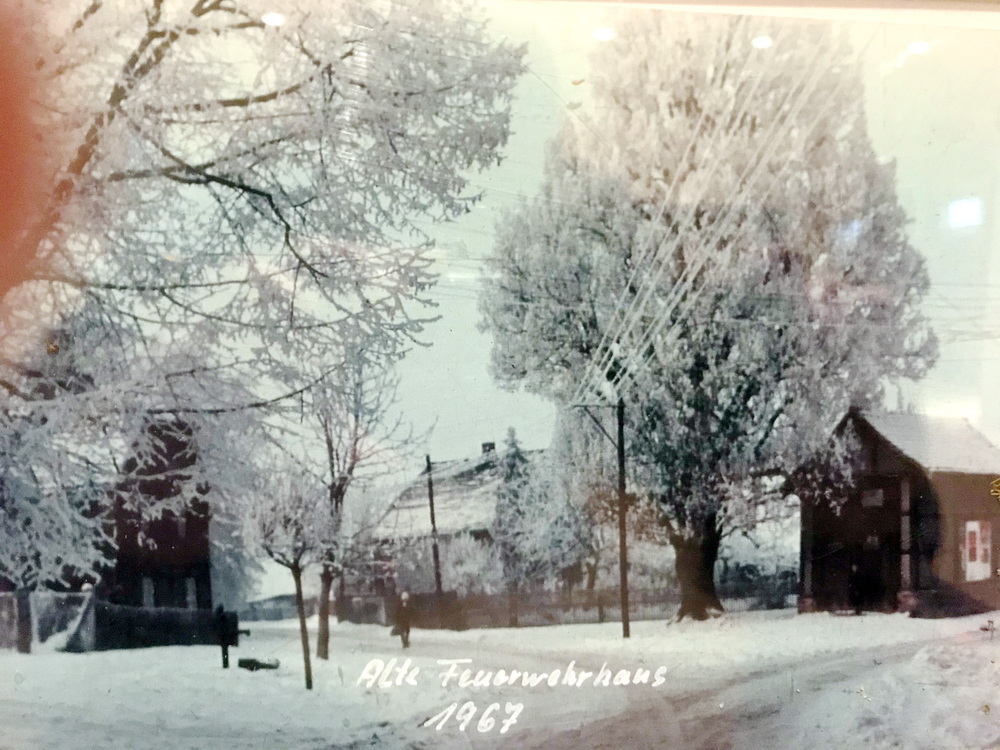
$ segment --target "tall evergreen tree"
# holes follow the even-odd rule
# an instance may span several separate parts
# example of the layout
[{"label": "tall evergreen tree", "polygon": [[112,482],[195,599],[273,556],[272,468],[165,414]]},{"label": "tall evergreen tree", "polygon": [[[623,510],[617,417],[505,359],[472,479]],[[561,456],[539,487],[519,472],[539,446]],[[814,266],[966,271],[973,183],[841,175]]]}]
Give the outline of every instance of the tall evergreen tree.
[{"label": "tall evergreen tree", "polygon": [[527,571],[527,561],[521,549],[520,540],[525,521],[529,468],[528,460],[520,446],[512,427],[507,434],[500,463],[501,482],[497,494],[493,538],[499,549],[499,554],[509,593],[514,597],[524,581]]}]

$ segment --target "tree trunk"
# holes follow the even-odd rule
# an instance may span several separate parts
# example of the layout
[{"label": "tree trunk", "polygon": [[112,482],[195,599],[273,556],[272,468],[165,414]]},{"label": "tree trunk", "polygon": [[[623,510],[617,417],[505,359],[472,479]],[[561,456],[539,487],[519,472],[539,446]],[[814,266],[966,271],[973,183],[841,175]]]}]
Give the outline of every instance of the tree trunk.
[{"label": "tree trunk", "polygon": [[346,590],[346,585],[345,576],[342,571],[338,577],[338,593],[336,599],[336,615],[338,623],[342,622],[345,618],[346,614],[345,606]]},{"label": "tree trunk", "polygon": [[32,644],[31,605],[30,590],[24,588],[15,590],[16,627],[16,648],[19,653],[30,653]]},{"label": "tree trunk", "polygon": [[329,636],[330,598],[334,574],[332,567],[327,565],[323,565],[320,574],[320,580],[321,584],[318,607],[317,658],[324,659],[329,659]]},{"label": "tree trunk", "polygon": [[302,586],[302,570],[299,566],[291,569],[295,585],[296,606],[298,614],[302,647],[304,660],[306,690],[312,690],[312,676],[309,643]]},{"label": "tree trunk", "polygon": [[598,571],[598,561],[596,557],[592,560],[588,560],[585,564],[586,568],[586,589],[591,592],[595,590]]},{"label": "tree trunk", "polygon": [[723,608],[715,590],[714,571],[721,540],[721,533],[716,524],[715,517],[711,515],[705,522],[700,534],[690,539],[674,536],[671,541],[676,556],[675,567],[680,590],[681,600],[677,621],[687,616],[697,620],[703,620],[722,614]]},{"label": "tree trunk", "polygon": [[519,603],[518,586],[516,582],[511,584],[508,591],[509,623],[509,627],[519,627]]}]

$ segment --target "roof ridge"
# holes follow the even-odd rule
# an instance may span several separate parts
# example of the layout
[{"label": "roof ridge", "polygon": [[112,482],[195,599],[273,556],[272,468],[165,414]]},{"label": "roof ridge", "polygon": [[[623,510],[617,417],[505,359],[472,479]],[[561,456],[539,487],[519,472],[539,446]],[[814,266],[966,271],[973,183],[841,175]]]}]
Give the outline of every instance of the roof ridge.
[{"label": "roof ridge", "polygon": [[934,415],[911,412],[879,412],[865,411],[857,414],[862,420],[904,455],[930,471],[973,474],[1000,474],[1000,449],[965,417]]}]

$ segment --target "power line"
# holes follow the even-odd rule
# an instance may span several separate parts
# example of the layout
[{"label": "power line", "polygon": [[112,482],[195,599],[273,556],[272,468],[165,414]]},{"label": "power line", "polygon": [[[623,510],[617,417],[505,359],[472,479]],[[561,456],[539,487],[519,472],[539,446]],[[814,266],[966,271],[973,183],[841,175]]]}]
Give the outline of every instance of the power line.
[{"label": "power line", "polygon": [[[708,282],[703,283],[701,288],[695,288],[696,277],[709,259],[711,246],[718,241],[736,220],[738,215],[734,208],[739,198],[749,194],[752,186],[770,154],[779,143],[775,130],[783,131],[792,125],[821,78],[825,68],[817,64],[821,56],[817,55],[813,61],[814,77],[798,94],[798,100],[788,112],[783,122],[776,120],[762,144],[762,150],[765,154],[758,153],[740,179],[741,188],[736,198],[727,204],[728,215],[714,225],[715,232],[701,242],[699,248],[703,252],[694,265],[685,269],[687,277],[682,274],[669,293],[662,310],[652,326],[642,337],[638,346],[633,347],[640,359],[640,364],[644,364],[649,357],[642,352],[651,344],[667,324],[671,322],[671,317],[687,294],[686,305],[688,310],[693,309],[693,304]],[[835,100],[835,95],[848,80],[844,75],[826,101],[826,106],[813,117],[811,126],[803,131],[798,140],[805,141]],[[757,203],[757,208],[761,207],[771,191],[790,164],[794,150],[789,148],[789,157],[773,177],[769,186]],[[611,386],[618,389],[626,376],[634,378],[638,373],[621,367]],[[782,106],[783,110],[792,97],[790,93]]]},{"label": "power line", "polygon": [[[791,89],[778,110],[786,112],[784,121],[778,118],[771,123],[767,135],[763,137],[757,151],[738,180],[741,187],[739,191],[727,205],[729,214],[733,214],[733,207],[745,194],[749,194],[752,181],[764,164],[764,153],[774,148],[778,142],[774,132],[794,120],[787,106],[797,95],[800,99],[794,110],[800,109],[818,81],[823,69],[816,65],[823,52],[822,47],[810,65],[804,68],[802,76]],[[696,277],[709,258],[709,245],[722,234],[722,226],[729,226],[721,221],[715,225],[716,233],[710,240],[703,240],[697,249],[703,251],[693,265],[689,265],[675,282],[665,301],[660,302],[659,320],[664,320],[680,302],[685,292],[689,292]],[[633,311],[628,325],[615,336],[617,342],[631,334],[655,296],[653,291],[667,269],[664,261],[656,273],[645,277],[646,283],[643,300]],[[699,200],[692,201],[683,223],[674,234],[665,257],[674,252],[692,221]],[[600,368],[601,376],[605,378],[614,359],[614,352],[610,350],[603,353]],[[620,370],[611,387],[618,388],[624,370]],[[721,163],[721,157],[717,158],[708,177],[712,175]],[[815,80],[809,85],[808,75],[811,70],[815,70]],[[709,189],[709,180],[705,176],[703,195]],[[735,133],[729,140],[735,139]]]},{"label": "power line", "polygon": [[[616,306],[616,312],[621,309],[621,317],[607,328],[596,350],[602,361],[596,366],[604,376],[613,359],[608,342],[619,341],[626,329],[631,330],[630,315],[633,321],[638,318],[637,307],[642,310],[649,298],[649,294],[640,302],[641,293],[637,293],[626,305],[628,290],[636,281],[639,274],[647,271],[643,267],[647,258],[655,263],[663,245],[654,249],[654,235],[650,234],[649,240],[641,250]],[[709,111],[705,108],[694,128],[682,157],[677,163],[671,183],[662,200],[656,217],[652,223],[654,227],[661,222],[671,197],[679,185],[683,166],[700,133],[701,127]],[[728,136],[730,142],[735,139],[736,128],[748,110],[751,101],[763,77],[759,75],[753,82],[737,113],[730,116],[729,126],[713,130],[711,145],[716,145],[716,139]],[[598,376],[596,369],[589,368],[581,382],[572,400],[578,400]],[[705,178],[702,192],[698,199],[691,202],[692,207],[684,219],[683,228],[678,228],[678,234],[686,228],[694,214],[694,206],[703,198],[709,187],[709,180]],[[747,54],[737,77],[742,79],[752,58]],[[713,165],[709,176],[713,175],[721,163],[718,159]],[[654,285],[648,282],[648,276],[647,287],[651,291]]]}]

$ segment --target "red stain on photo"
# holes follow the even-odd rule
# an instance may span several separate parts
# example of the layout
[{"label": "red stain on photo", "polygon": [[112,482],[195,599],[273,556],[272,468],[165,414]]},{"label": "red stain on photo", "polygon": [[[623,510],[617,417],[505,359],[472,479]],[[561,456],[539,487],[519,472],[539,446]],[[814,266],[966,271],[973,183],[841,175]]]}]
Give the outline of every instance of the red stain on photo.
[{"label": "red stain on photo", "polygon": [[0,246],[0,298],[23,280],[35,249],[32,243],[23,241],[23,234],[41,211],[46,195],[46,182],[44,178],[42,136],[35,125],[33,108],[36,100],[31,51],[24,42],[25,19],[7,0],[0,0],[0,118]]}]

